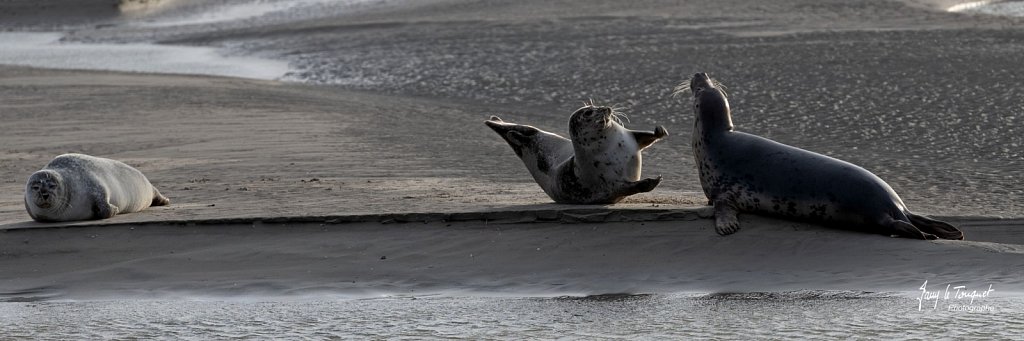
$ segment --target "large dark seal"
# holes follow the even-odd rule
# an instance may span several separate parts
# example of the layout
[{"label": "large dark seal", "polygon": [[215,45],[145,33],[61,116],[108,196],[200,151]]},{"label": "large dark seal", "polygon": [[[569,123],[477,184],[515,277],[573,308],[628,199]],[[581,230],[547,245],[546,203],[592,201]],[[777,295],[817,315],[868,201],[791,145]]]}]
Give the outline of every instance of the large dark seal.
[{"label": "large dark seal", "polygon": [[688,87],[693,95],[693,109],[696,117],[692,141],[692,145],[702,187],[714,208],[716,231],[723,236],[739,231],[737,212],[752,212],[823,223],[884,234],[923,239],[963,239],[963,233],[955,227],[947,223],[911,213],[891,187],[875,175],[856,165],[826,156],[786,145],[754,135],[734,131],[728,101],[718,84],[703,73],[694,75]]},{"label": "large dark seal", "polygon": [[105,219],[120,213],[127,213],[140,211],[151,206],[169,205],[170,201],[159,192],[140,171],[119,161],[80,154],[63,154],[53,159],[42,169],[31,175],[26,186],[25,205],[30,216],[36,221],[47,222]]},{"label": "large dark seal", "polygon": [[485,123],[505,139],[524,163],[535,180],[549,197],[558,203],[573,204],[614,204],[627,196],[652,190],[661,182],[661,177],[640,179],[642,164],[641,151],[668,134],[665,128],[659,126],[652,132],[628,130],[621,125],[611,108],[588,105],[575,111],[569,119],[571,140],[530,126],[505,122],[494,115]]}]

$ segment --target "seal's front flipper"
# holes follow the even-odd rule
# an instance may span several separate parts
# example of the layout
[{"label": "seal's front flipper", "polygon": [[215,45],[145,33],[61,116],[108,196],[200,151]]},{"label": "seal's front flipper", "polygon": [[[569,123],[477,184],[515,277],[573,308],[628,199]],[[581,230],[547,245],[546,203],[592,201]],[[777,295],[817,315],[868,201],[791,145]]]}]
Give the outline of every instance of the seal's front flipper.
[{"label": "seal's front flipper", "polygon": [[732,205],[722,202],[717,202],[714,204],[715,228],[717,233],[723,236],[735,233],[740,229],[740,227],[737,216],[738,212]]},{"label": "seal's front flipper", "polygon": [[907,216],[908,216],[912,224],[920,230],[924,232],[934,234],[939,238],[953,240],[963,240],[964,236],[963,232],[954,226],[948,223],[930,218],[926,216],[918,215],[908,212]]},{"label": "seal's front flipper", "polygon": [[662,138],[668,135],[667,130],[662,126],[657,126],[654,132],[636,131],[630,131],[636,140],[638,144],[639,149],[643,149],[649,146],[657,141]]},{"label": "seal's front flipper", "polygon": [[94,204],[92,209],[95,219],[105,219],[110,218],[116,215],[119,211],[118,207],[108,203],[106,200],[96,200]]}]

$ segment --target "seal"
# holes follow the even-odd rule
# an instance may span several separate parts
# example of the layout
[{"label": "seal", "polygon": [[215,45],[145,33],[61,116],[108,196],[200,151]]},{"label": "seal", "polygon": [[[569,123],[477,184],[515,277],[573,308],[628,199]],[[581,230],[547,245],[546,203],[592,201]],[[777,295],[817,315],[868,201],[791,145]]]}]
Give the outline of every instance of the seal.
[{"label": "seal", "polygon": [[613,204],[630,195],[652,191],[660,182],[662,177],[641,179],[642,158],[641,151],[667,135],[667,129],[658,125],[653,132],[629,130],[622,126],[615,111],[608,107],[602,107],[589,104],[576,110],[569,119],[570,139],[531,126],[506,122],[494,115],[485,123],[505,140],[523,162],[537,183],[551,199],[558,203],[569,204]]},{"label": "seal", "polygon": [[32,174],[27,182],[24,200],[27,211],[34,220],[41,222],[51,222],[102,219],[109,218],[120,213],[137,212],[149,207],[169,205],[170,201],[158,191],[140,171],[119,161],[81,154],[64,154],[56,157],[42,169]]},{"label": "seal", "polygon": [[851,229],[919,239],[963,239],[963,233],[953,225],[924,216],[911,213],[890,186],[876,175],[856,165],[830,157],[776,142],[762,137],[734,130],[728,100],[720,85],[703,72],[694,75],[689,84],[680,86],[677,93],[688,89],[692,92],[695,117],[692,146],[702,188],[714,210],[716,232],[724,236],[739,231],[738,212],[751,212],[833,225]]}]

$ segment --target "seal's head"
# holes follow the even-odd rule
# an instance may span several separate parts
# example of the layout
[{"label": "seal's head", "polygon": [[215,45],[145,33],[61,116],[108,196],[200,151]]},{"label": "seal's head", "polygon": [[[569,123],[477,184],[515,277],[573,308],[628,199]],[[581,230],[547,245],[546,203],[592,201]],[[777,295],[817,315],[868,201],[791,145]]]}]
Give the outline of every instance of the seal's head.
[{"label": "seal's head", "polygon": [[612,107],[597,106],[591,103],[585,105],[574,112],[569,119],[570,137],[573,141],[588,144],[600,139],[607,134],[608,129],[614,129],[623,128],[617,112]]},{"label": "seal's head", "polygon": [[684,91],[688,88],[691,92],[693,96],[693,109],[697,119],[697,124],[701,124],[708,128],[732,130],[733,126],[731,120],[731,112],[726,94],[722,85],[717,81],[711,78],[705,73],[696,73],[687,85],[685,84],[677,88],[677,93]]},{"label": "seal's head", "polygon": [[58,209],[67,205],[67,187],[59,173],[55,171],[45,169],[36,172],[31,175],[26,186],[26,203],[45,210]]}]

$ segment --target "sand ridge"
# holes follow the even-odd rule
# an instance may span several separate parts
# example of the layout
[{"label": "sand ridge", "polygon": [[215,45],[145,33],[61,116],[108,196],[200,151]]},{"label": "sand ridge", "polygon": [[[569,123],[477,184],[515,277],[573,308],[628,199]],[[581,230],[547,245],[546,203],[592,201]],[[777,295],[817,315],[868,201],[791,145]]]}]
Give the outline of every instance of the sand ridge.
[{"label": "sand ridge", "polygon": [[188,297],[287,299],[306,297],[367,298],[371,297],[451,295],[458,296],[539,296],[692,292],[702,293],[779,292],[801,290],[912,293],[926,280],[935,285],[994,286],[997,296],[1012,297],[1024,292],[1024,282],[1011,264],[1019,263],[1022,253],[1020,233],[1006,239],[1001,227],[977,223],[963,228],[970,237],[1001,242],[926,242],[843,231],[832,231],[816,226],[749,216],[740,216],[747,229],[726,239],[715,234],[710,219],[615,223],[497,222],[477,221],[331,224],[325,223],[252,222],[243,224],[195,225],[97,226],[66,229],[12,229],[0,234],[0,266],[7,270],[0,284],[0,301],[29,301],[63,299],[166,299]]},{"label": "sand ridge", "polygon": [[[843,290],[911,293],[924,281],[982,286],[993,285],[1002,296],[1024,291],[1016,266],[1024,253],[1020,219],[947,218],[964,230],[968,242],[930,242],[895,238],[741,214],[744,229],[732,237],[717,236],[702,193],[668,188],[637,196],[610,207],[552,205],[504,143],[482,124],[490,109],[461,103],[354,92],[311,86],[218,78],[43,70],[0,67],[0,92],[6,99],[0,191],[0,269],[0,299],[8,301],[79,299],[217,297],[328,297],[359,298],[386,295],[513,295],[540,296],[675,292],[772,292],[796,290]],[[22,179],[58,152],[77,151],[121,159],[143,171],[174,204],[106,220],[65,224],[40,224],[29,221],[21,205]],[[53,121],[48,134],[39,134],[43,123]]]}]

